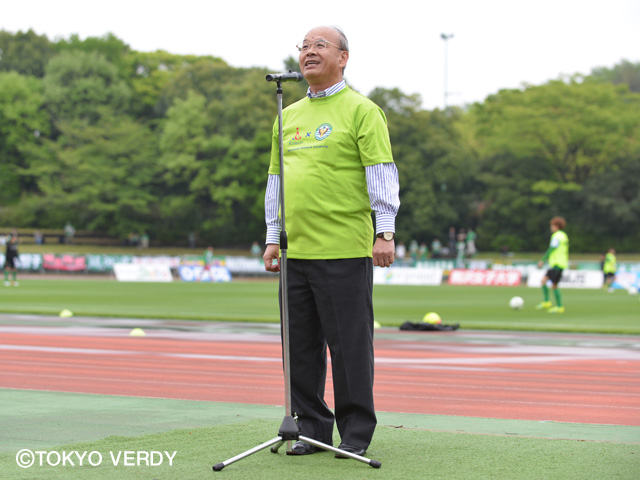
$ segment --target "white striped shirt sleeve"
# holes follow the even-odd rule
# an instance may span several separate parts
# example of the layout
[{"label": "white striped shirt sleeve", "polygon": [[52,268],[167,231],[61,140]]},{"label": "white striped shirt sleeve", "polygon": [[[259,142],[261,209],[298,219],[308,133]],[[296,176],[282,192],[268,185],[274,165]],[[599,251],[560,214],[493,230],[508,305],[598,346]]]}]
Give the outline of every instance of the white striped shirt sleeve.
[{"label": "white striped shirt sleeve", "polygon": [[280,244],[280,238],[281,224],[279,216],[279,205],[280,179],[279,175],[268,175],[267,187],[265,195],[265,218],[267,229],[266,240],[265,244]]},{"label": "white striped shirt sleeve", "polygon": [[365,167],[367,186],[371,207],[376,216],[376,234],[383,232],[395,232],[395,219],[400,206],[399,193],[399,178],[397,168],[394,162],[389,163],[382,163]]}]

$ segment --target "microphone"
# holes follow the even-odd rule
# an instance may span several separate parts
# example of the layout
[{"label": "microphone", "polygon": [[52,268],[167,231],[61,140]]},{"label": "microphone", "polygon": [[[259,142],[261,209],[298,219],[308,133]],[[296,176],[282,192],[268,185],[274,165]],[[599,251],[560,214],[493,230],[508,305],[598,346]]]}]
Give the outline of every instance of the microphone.
[{"label": "microphone", "polygon": [[288,73],[282,73],[270,74],[266,75],[266,80],[269,82],[276,81],[281,82],[292,81],[299,82],[303,80],[303,76],[302,73],[289,71]]}]

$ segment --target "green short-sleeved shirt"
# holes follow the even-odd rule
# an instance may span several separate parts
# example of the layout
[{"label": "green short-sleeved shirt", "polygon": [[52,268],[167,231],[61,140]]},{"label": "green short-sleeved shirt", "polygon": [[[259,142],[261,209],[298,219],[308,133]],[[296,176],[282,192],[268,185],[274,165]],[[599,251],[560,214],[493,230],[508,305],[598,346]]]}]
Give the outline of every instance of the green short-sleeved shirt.
[{"label": "green short-sleeved shirt", "polygon": [[567,234],[561,230],[557,230],[551,237],[550,246],[554,248],[549,257],[549,263],[550,267],[557,267],[563,269],[568,269],[569,241]]},{"label": "green short-sleeved shirt", "polygon": [[[364,167],[393,161],[385,115],[381,109],[367,98],[347,87],[332,96],[311,99],[306,97],[283,110],[283,140],[286,228],[288,236],[288,257],[295,259],[330,259],[372,257],[373,230],[370,204]],[[279,175],[278,122],[274,126],[271,159],[269,174]]]},{"label": "green short-sleeved shirt", "polygon": [[617,269],[617,260],[615,255],[611,253],[606,253],[605,258],[603,269],[604,273],[616,273]]}]

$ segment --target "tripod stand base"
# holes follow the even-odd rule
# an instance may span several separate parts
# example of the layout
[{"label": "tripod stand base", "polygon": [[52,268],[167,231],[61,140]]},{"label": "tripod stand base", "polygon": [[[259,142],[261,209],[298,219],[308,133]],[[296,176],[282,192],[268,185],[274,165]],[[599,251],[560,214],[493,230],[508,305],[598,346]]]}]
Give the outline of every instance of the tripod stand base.
[{"label": "tripod stand base", "polygon": [[260,451],[278,443],[283,443],[282,437],[278,436],[271,440],[244,452],[223,462],[217,464],[212,467],[214,471],[221,471],[224,467],[229,465]]},{"label": "tripod stand base", "polygon": [[262,450],[271,447],[270,452],[277,453],[280,447],[288,441],[299,440],[303,441],[320,449],[331,451],[338,454],[342,457],[350,458],[367,464],[374,468],[380,468],[381,464],[379,461],[366,458],[323,443],[311,438],[300,435],[298,426],[293,417],[287,415],[282,422],[278,436],[266,442],[227,460],[213,466],[213,471],[220,471],[225,467]]},{"label": "tripod stand base", "polygon": [[[298,439],[316,447],[323,450],[331,451],[338,454],[342,457],[350,458],[368,464],[374,468],[380,468],[381,464],[379,461],[369,459],[365,457],[357,455],[323,443],[311,438],[305,436],[299,435]],[[272,453],[276,453],[281,445],[285,442],[281,441],[275,446],[271,448]]]}]

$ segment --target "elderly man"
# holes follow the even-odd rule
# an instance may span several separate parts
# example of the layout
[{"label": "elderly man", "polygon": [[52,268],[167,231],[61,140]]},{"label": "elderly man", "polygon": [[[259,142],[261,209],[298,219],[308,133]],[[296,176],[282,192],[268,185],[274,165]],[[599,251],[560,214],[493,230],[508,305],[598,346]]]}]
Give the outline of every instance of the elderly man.
[{"label": "elderly man", "polygon": [[[363,456],[371,441],[376,424],[373,396],[374,365],[372,288],[373,266],[388,267],[394,262],[395,218],[400,204],[398,174],[392,155],[385,115],[373,102],[347,87],[342,77],[349,58],[348,42],[343,32],[337,27],[317,27],[308,32],[298,46],[300,70],[309,85],[307,96],[283,111],[284,168],[288,249],[287,275],[288,281],[292,413],[296,414],[301,434],[332,446],[334,418],[341,438],[340,449]],[[263,256],[266,271],[278,272],[280,222],[278,217],[279,165],[278,123],[274,127],[271,159],[265,202],[267,230],[266,249]],[[324,400],[327,363],[327,345],[330,351],[334,391],[335,417]],[[315,454],[316,447],[298,440],[289,453],[299,455]],[[372,209],[376,216],[376,236],[371,219]]]}]

